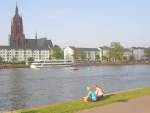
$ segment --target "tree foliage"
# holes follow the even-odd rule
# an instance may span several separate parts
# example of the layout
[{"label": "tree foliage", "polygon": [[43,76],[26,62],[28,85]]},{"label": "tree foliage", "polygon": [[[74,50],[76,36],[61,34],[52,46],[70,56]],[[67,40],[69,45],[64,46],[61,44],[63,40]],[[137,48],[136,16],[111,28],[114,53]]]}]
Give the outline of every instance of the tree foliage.
[{"label": "tree foliage", "polygon": [[28,63],[30,63],[34,62],[34,58],[32,57],[30,57],[26,60],[28,60]]},{"label": "tree foliage", "polygon": [[135,59],[133,55],[131,55],[129,59],[131,60],[129,61],[134,61]]},{"label": "tree foliage", "polygon": [[0,64],[3,64],[3,59],[0,55]]},{"label": "tree foliage", "polygon": [[122,45],[118,42],[113,42],[112,41],[111,46],[108,52],[109,59],[114,62],[119,61],[117,60],[122,60],[123,55],[124,51],[124,49]]},{"label": "tree foliage", "polygon": [[109,61],[109,60],[108,56],[102,56],[102,60],[105,61]]},{"label": "tree foliage", "polygon": [[74,48],[73,51],[74,51],[73,54],[73,59],[76,60],[79,58],[80,53],[78,49],[79,48]]},{"label": "tree foliage", "polygon": [[96,61],[100,61],[100,55],[98,54],[97,53],[95,57]]},{"label": "tree foliage", "polygon": [[146,48],[148,49],[145,49],[144,54],[145,52],[145,58],[146,56],[149,60],[150,58],[150,48]]},{"label": "tree foliage", "polygon": [[52,50],[52,57],[56,59],[63,59],[64,57],[63,51],[59,46],[55,45]]},{"label": "tree foliage", "polygon": [[81,60],[85,60],[86,58],[86,54],[84,52],[80,52],[80,54]]},{"label": "tree foliage", "polygon": [[11,60],[11,61],[14,65],[17,61],[17,59],[14,55]]}]

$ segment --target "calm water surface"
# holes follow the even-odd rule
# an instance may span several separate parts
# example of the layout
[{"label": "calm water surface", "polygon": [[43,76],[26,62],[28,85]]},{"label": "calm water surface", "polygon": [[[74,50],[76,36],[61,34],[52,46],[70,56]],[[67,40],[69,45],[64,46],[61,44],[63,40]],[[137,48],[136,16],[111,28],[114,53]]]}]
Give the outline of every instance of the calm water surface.
[{"label": "calm water surface", "polygon": [[61,102],[67,101],[79,98],[85,94],[85,90],[84,89],[86,85],[93,85],[94,83],[101,84],[104,89],[105,92],[108,93],[116,91],[120,91],[135,88],[140,88],[150,86],[150,65],[131,65],[127,66],[110,66],[88,67],[82,67],[78,69],[80,70],[74,71],[69,68],[65,67],[55,67],[39,69],[8,69],[0,70],[0,111],[7,111],[30,107],[35,106]]}]

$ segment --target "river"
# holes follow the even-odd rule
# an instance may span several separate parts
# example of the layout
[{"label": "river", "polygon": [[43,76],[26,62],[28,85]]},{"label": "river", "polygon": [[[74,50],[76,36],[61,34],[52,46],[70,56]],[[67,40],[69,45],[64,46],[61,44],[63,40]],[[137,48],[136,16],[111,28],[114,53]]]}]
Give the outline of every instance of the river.
[{"label": "river", "polygon": [[110,93],[118,91],[122,91],[135,88],[150,87],[150,65],[130,65],[114,66],[110,65],[112,66],[84,67],[80,67],[79,70],[74,71],[72,70],[68,67],[55,67],[36,69],[6,69],[0,70],[0,111],[8,111],[31,107],[36,106],[57,103],[64,102],[76,99],[78,99],[84,95],[85,93],[85,86],[88,85],[92,86],[95,82],[96,83],[102,86],[105,92],[106,93]]}]

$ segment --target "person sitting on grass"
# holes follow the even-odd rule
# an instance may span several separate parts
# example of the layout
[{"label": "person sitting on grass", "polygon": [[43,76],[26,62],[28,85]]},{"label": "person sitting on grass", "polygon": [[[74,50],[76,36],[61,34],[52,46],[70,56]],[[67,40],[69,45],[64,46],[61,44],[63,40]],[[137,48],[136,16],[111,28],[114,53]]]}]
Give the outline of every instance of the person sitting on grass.
[{"label": "person sitting on grass", "polygon": [[86,93],[87,93],[85,97],[83,97],[85,102],[91,101],[94,102],[96,101],[96,96],[93,90],[90,90],[92,89],[88,86],[86,86]]},{"label": "person sitting on grass", "polygon": [[100,100],[103,96],[104,94],[102,88],[100,87],[96,84],[95,83],[93,87],[94,87],[95,94],[96,96],[96,100]]}]

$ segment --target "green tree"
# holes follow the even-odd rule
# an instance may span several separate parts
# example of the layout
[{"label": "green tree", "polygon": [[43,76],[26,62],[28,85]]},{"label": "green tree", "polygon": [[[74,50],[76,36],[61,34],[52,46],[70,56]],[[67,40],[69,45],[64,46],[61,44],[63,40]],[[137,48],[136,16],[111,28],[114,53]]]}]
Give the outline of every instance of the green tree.
[{"label": "green tree", "polygon": [[73,58],[75,62],[79,57],[80,52],[79,52],[78,48],[74,48],[73,51]]},{"label": "green tree", "polygon": [[56,59],[63,59],[64,58],[64,54],[63,51],[59,46],[55,45],[52,50],[52,57]]},{"label": "green tree", "polygon": [[123,56],[124,50],[123,46],[119,43],[121,42],[112,42],[111,45],[110,50],[109,48],[108,54],[110,61],[117,62],[115,61],[122,60]]},{"label": "green tree", "polygon": [[127,58],[127,56],[123,56],[123,60],[125,61],[129,60]]},{"label": "green tree", "polygon": [[52,55],[49,55],[49,60],[52,60]]},{"label": "green tree", "polygon": [[146,48],[144,51],[145,57],[147,57],[150,61],[150,48]]},{"label": "green tree", "polygon": [[135,59],[133,55],[130,56],[130,61],[134,61]]},{"label": "green tree", "polygon": [[27,60],[29,64],[30,63],[34,62],[34,58],[33,57],[29,57]]},{"label": "green tree", "polygon": [[97,53],[95,57],[96,61],[100,61],[100,57],[99,54],[98,55]]},{"label": "green tree", "polygon": [[17,59],[14,55],[11,60],[11,61],[14,65],[17,61]]},{"label": "green tree", "polygon": [[81,60],[85,60],[86,58],[86,56],[84,52],[83,52],[81,53],[80,54]]},{"label": "green tree", "polygon": [[108,56],[102,56],[102,60],[105,61],[109,61],[109,60]]},{"label": "green tree", "polygon": [[4,64],[2,63],[4,62],[2,57],[0,55],[0,64]]}]

